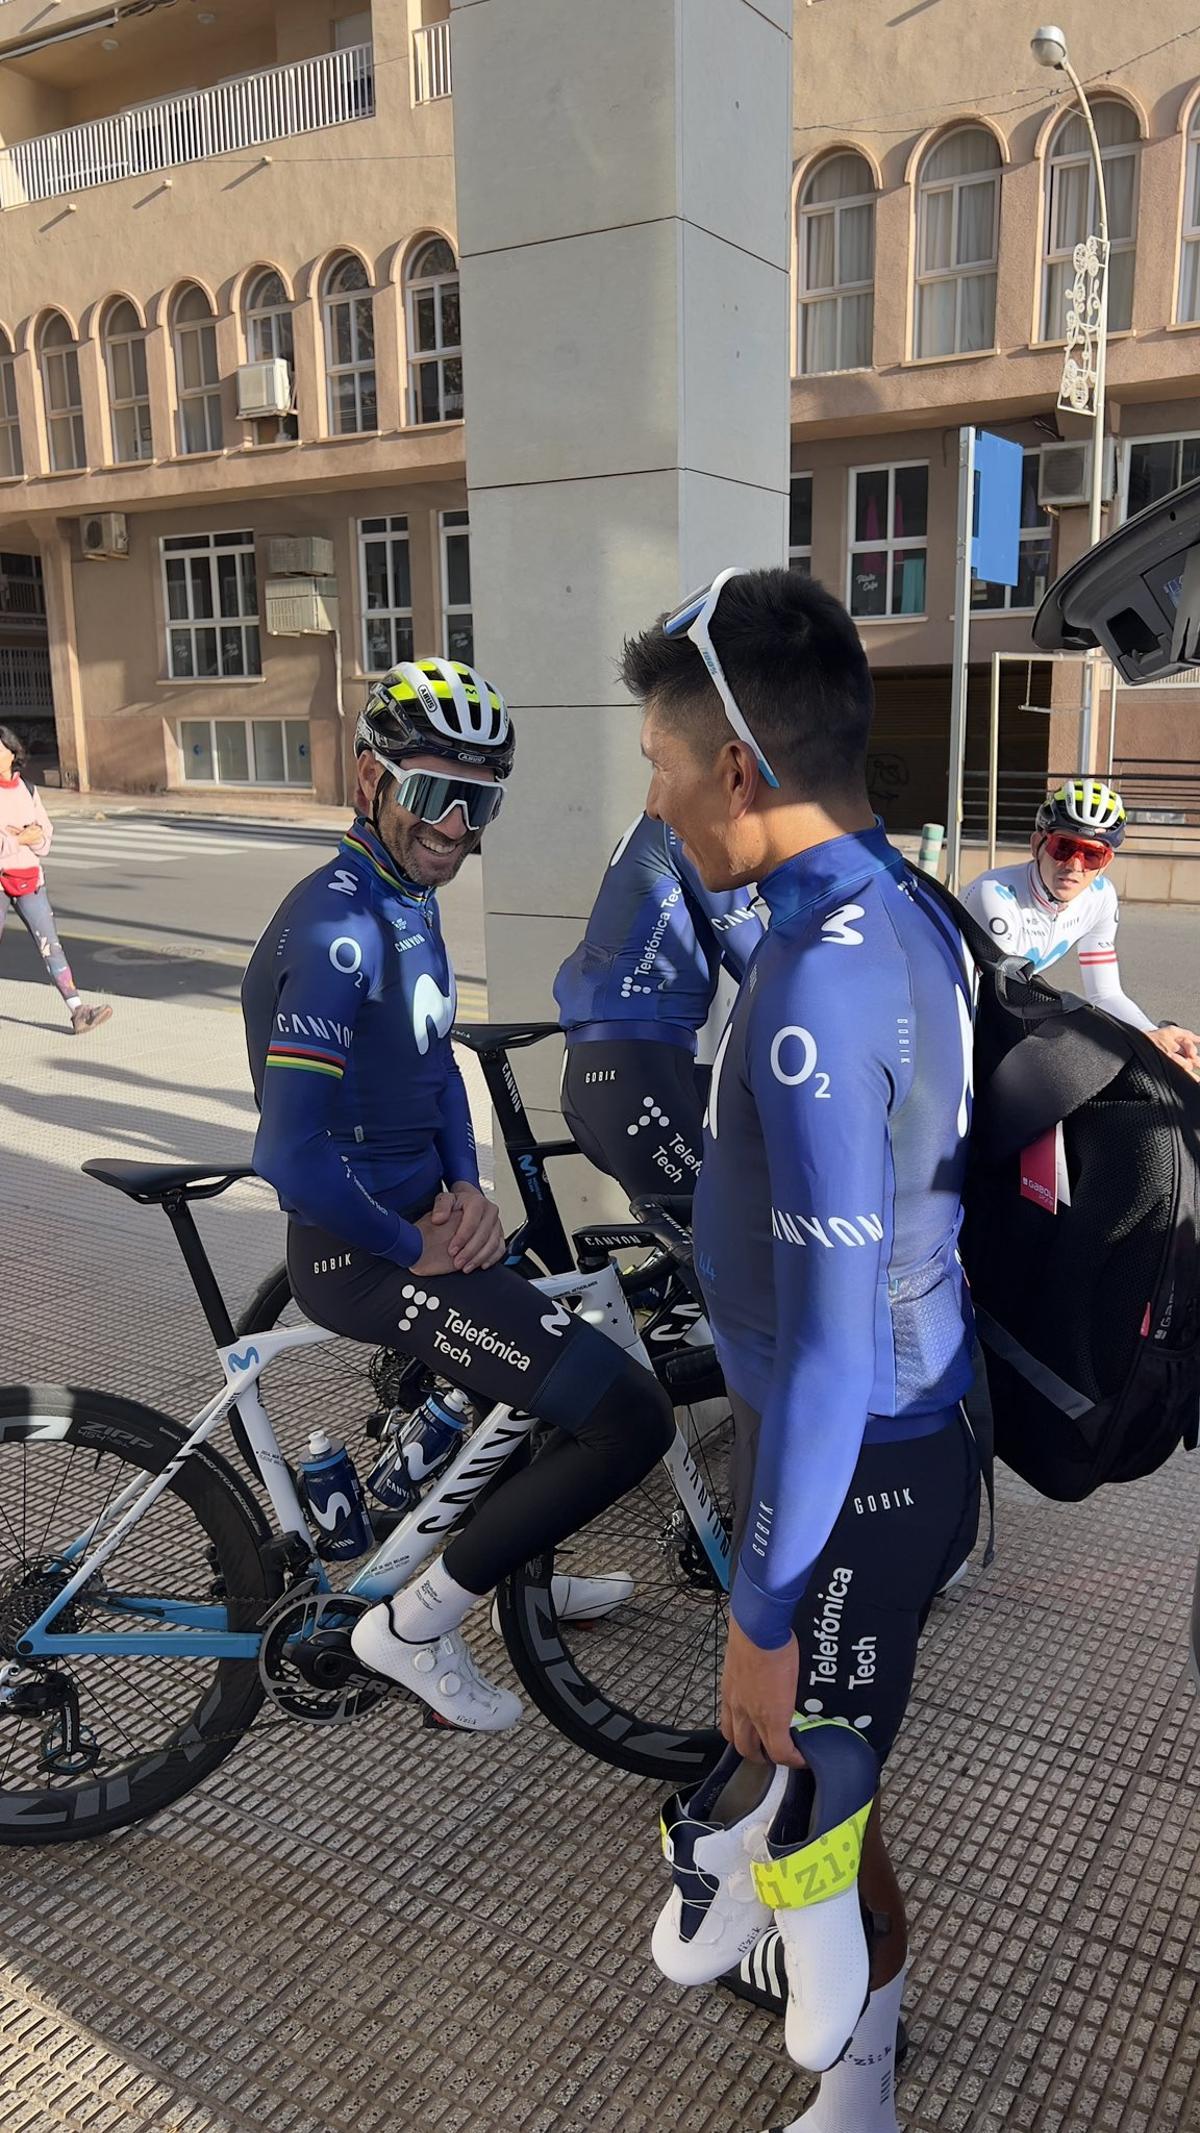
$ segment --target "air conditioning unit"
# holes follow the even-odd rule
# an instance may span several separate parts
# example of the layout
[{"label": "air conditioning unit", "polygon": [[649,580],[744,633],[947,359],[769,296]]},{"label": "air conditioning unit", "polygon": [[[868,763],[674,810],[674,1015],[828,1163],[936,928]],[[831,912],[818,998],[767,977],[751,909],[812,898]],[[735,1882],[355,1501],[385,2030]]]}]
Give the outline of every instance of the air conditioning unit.
[{"label": "air conditioning unit", "polygon": [[83,517],[79,522],[82,552],[85,558],[98,559],[127,559],[129,552],[128,526],[126,514],[117,512],[106,512]]},{"label": "air conditioning unit", "polygon": [[[1091,439],[1042,445],[1040,454],[1038,500],[1043,507],[1058,508],[1087,505],[1090,501],[1093,445]],[[1116,441],[1108,436],[1104,441],[1102,465],[1102,497],[1105,502],[1111,501],[1116,492]]]},{"label": "air conditioning unit", "polygon": [[334,575],[334,549],[331,540],[318,536],[270,538],[266,543],[266,570],[269,577],[297,576],[328,579]]},{"label": "air conditioning unit", "polygon": [[240,366],[237,373],[238,413],[244,420],[286,415],[292,408],[293,392],[289,365],[281,357],[267,361],[249,363]]},{"label": "air conditioning unit", "polygon": [[266,627],[269,634],[276,636],[295,636],[307,634],[326,634],[336,631],[338,624],[338,584],[335,577],[269,577],[266,586]]}]

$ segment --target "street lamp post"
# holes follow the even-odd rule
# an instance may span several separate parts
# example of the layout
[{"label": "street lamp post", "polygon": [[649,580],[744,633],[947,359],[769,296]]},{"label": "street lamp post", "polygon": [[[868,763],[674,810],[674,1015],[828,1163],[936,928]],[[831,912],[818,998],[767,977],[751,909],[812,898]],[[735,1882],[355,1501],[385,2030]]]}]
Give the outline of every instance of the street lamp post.
[{"label": "street lamp post", "polygon": [[[1075,280],[1068,312],[1068,337],[1058,404],[1063,411],[1093,414],[1089,545],[1098,545],[1101,531],[1108,308],[1109,233],[1107,199],[1102,155],[1087,94],[1070,60],[1065,33],[1053,24],[1038,28],[1031,39],[1031,51],[1038,64],[1065,73],[1078,101],[1089,139],[1097,192],[1098,236],[1090,234],[1074,249]],[[1095,664],[1091,653],[1084,662],[1079,754],[1081,770],[1092,770],[1095,741]]]}]

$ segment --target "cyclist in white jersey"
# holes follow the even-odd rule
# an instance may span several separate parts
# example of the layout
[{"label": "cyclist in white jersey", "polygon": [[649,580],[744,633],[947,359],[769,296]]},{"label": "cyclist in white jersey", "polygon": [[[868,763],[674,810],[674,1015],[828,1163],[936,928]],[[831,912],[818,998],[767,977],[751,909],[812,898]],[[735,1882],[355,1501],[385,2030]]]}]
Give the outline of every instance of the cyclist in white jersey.
[{"label": "cyclist in white jersey", "polygon": [[1117,894],[1105,872],[1124,837],[1126,813],[1119,794],[1099,781],[1077,777],[1057,789],[1038,809],[1029,863],[985,872],[965,889],[962,901],[1003,950],[1027,960],[1042,974],[1076,947],[1085,996],[1117,1019],[1144,1033],[1167,1055],[1193,1070],[1200,1059],[1200,1040],[1193,1032],[1173,1024],[1158,1027],[1122,989],[1116,947],[1119,912]]}]

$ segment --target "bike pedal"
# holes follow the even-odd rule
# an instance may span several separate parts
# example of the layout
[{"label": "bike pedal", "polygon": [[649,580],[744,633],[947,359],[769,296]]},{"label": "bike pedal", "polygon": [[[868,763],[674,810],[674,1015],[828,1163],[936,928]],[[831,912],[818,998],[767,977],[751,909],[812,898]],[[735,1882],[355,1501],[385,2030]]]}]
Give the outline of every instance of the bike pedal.
[{"label": "bike pedal", "polygon": [[422,1705],[423,1712],[422,1723],[426,1730],[432,1729],[447,1732],[461,1731],[427,1704]]}]

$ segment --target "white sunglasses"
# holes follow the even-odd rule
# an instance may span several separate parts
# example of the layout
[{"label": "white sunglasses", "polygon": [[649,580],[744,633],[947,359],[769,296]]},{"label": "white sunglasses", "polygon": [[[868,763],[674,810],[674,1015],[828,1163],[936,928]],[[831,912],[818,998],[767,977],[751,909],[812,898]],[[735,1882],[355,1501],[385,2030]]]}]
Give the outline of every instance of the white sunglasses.
[{"label": "white sunglasses", "polygon": [[734,577],[746,573],[743,566],[732,566],[722,571],[705,587],[692,594],[663,624],[664,633],[671,638],[683,634],[695,645],[720,696],[728,722],[736,734],[752,750],[761,774],[772,788],[778,789],[778,781],[738,705],[723,670],[711,638],[710,624],[725,585]]}]

